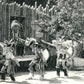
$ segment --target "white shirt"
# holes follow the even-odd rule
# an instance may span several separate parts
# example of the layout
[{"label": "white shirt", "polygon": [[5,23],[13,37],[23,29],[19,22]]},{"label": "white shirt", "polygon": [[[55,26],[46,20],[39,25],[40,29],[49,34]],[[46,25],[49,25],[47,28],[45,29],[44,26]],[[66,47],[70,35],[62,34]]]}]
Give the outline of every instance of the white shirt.
[{"label": "white shirt", "polygon": [[45,61],[47,61],[49,57],[49,53],[47,49],[43,50],[42,52],[44,60]]}]

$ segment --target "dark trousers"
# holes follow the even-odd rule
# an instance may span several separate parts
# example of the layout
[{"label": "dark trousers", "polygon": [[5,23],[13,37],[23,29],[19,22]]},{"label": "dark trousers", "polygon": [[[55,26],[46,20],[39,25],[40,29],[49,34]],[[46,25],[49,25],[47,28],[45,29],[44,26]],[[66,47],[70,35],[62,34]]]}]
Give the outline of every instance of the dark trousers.
[{"label": "dark trousers", "polygon": [[15,79],[14,75],[10,74],[12,75],[9,75],[12,81],[15,81]]},{"label": "dark trousers", "polygon": [[6,73],[1,73],[1,79],[4,80],[5,80],[5,77]]},{"label": "dark trousers", "polygon": [[[6,76],[6,73],[1,73],[1,79],[4,80],[5,80]],[[15,78],[14,75],[10,74],[9,76],[13,82],[14,80],[15,82]]]},{"label": "dark trousers", "polygon": [[16,54],[19,56],[23,56],[24,52],[24,46],[22,45],[17,45],[16,48]]},{"label": "dark trousers", "polygon": [[63,69],[57,68],[57,75],[60,76],[60,71],[63,71],[64,72],[64,76],[68,76],[67,69]]}]

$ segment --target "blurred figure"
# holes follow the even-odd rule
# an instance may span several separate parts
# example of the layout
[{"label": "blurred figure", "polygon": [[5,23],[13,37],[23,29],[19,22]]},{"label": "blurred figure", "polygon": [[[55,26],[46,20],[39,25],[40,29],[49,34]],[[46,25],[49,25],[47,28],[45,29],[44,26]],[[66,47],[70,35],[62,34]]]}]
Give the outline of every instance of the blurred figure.
[{"label": "blurred figure", "polygon": [[67,62],[66,55],[65,53],[63,57],[63,54],[60,54],[57,60],[56,71],[57,69],[57,75],[60,76],[60,71],[63,71],[64,72],[64,76],[68,76],[67,69]]},{"label": "blurred figure", "polygon": [[62,66],[63,64],[63,69],[65,77],[66,76],[68,76],[68,67],[67,69],[68,65],[66,55],[67,54],[64,54],[63,61]]},{"label": "blurred figure", "polygon": [[44,65],[43,67],[43,61],[42,50],[41,46],[38,44],[36,45],[36,49],[35,53],[36,57],[30,62],[29,67],[30,74],[32,75],[31,78],[34,76],[34,71],[40,71],[42,77],[44,77],[43,72],[42,73],[43,69]]},{"label": "blurred figure", "polygon": [[57,64],[56,62],[57,66],[56,64],[57,75],[60,76],[60,70],[63,68],[62,63],[62,59],[63,55],[61,53],[57,59]]},{"label": "blurred figure", "polygon": [[15,58],[13,54],[13,49],[12,51],[11,45],[7,45],[7,47],[5,47],[3,55],[4,54],[5,55],[5,59],[6,59],[3,66],[2,65],[1,72],[1,79],[4,80],[5,80],[5,77],[7,73],[13,82],[14,81],[15,81],[14,73],[15,73],[14,69],[16,65],[20,66],[18,62]]}]

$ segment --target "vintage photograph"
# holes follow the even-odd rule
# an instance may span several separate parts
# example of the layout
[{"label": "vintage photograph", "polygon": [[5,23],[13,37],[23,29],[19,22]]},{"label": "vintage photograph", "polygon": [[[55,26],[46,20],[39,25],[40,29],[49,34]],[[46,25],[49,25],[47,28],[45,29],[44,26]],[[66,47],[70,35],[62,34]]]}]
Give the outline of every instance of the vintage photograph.
[{"label": "vintage photograph", "polygon": [[84,84],[84,0],[0,0],[0,84],[73,84]]}]

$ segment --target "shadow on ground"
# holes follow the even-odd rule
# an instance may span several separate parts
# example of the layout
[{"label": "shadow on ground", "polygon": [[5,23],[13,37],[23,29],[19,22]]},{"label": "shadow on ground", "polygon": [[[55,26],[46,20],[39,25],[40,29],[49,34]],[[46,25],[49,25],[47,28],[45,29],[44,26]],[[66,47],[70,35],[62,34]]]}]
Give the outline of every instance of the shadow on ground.
[{"label": "shadow on ground", "polygon": [[[38,82],[36,81],[41,82],[38,84],[46,84],[44,83],[51,84],[61,84],[62,81],[59,80],[55,78],[49,79],[45,79],[47,78],[43,79],[25,79],[28,80],[34,81]],[[31,84],[32,84],[32,83],[31,82]]]},{"label": "shadow on ground", "polygon": [[9,81],[4,81],[3,84],[5,83],[6,84],[6,83],[9,84],[31,84],[29,83],[28,82],[28,81],[17,82]]},{"label": "shadow on ground", "polygon": [[44,79],[40,81],[48,81],[49,83],[50,84],[56,84],[54,83],[58,84],[62,84],[60,83],[63,82],[55,78],[51,78],[53,79]]},{"label": "shadow on ground", "polygon": [[84,81],[84,79],[81,79],[83,78],[76,76],[72,76],[74,77],[69,77],[69,79],[72,79],[76,81],[83,80]]}]

